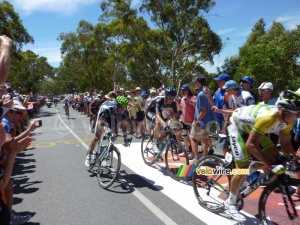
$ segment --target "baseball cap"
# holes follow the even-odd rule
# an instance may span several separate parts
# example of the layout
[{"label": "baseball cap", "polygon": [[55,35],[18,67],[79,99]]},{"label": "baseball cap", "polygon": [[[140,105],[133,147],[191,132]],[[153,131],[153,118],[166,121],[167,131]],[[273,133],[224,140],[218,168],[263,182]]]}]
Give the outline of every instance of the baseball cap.
[{"label": "baseball cap", "polygon": [[270,82],[264,82],[259,86],[258,90],[264,90],[268,89],[273,90],[273,84]]},{"label": "baseball cap", "polygon": [[217,77],[213,79],[216,81],[222,81],[222,80],[226,81],[226,82],[230,80],[230,78],[228,74],[221,74]]},{"label": "baseball cap", "polygon": [[232,80],[230,80],[226,82],[222,88],[223,89],[238,89],[239,87],[236,81]]},{"label": "baseball cap", "polygon": [[194,83],[198,82],[202,84],[202,85],[206,85],[206,78],[202,76],[199,76],[193,80]]},{"label": "baseball cap", "polygon": [[158,94],[157,93],[156,89],[151,89],[150,92],[150,94],[154,93]]},{"label": "baseball cap", "polygon": [[190,89],[190,88],[188,84],[183,84],[180,89]]},{"label": "baseball cap", "polygon": [[136,87],[135,90],[137,91],[141,91],[143,90],[139,87]]},{"label": "baseball cap", "polygon": [[148,95],[147,91],[143,90],[141,93],[141,96],[148,96]]},{"label": "baseball cap", "polygon": [[21,110],[25,110],[26,109],[23,105],[19,100],[15,100],[14,98],[13,103],[12,109]]},{"label": "baseball cap", "polygon": [[241,81],[239,82],[244,81],[248,83],[252,86],[254,85],[254,81],[252,77],[248,76],[245,76],[238,81]]}]

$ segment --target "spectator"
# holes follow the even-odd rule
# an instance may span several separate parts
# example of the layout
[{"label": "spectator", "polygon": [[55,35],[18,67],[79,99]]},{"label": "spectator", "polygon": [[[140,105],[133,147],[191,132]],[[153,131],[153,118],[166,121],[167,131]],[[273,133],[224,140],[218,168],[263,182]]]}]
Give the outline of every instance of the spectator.
[{"label": "spectator", "polygon": [[269,82],[265,82],[261,84],[258,89],[259,96],[262,100],[263,101],[258,103],[261,104],[275,105],[275,104],[277,100],[273,96],[273,84]]},{"label": "spectator", "polygon": [[[221,110],[225,109],[225,110],[229,108],[228,97],[228,93],[227,95],[225,89],[222,89],[226,82],[230,80],[230,78],[228,74],[221,74],[217,77],[213,79],[217,82],[218,88],[213,97],[212,99],[210,93],[204,93],[206,94],[211,105],[216,107],[216,108]],[[218,133],[219,134],[226,134],[226,124],[224,115],[222,113],[218,113],[216,110],[212,110],[215,111],[215,119],[217,123]],[[229,143],[226,137],[221,137],[218,135],[218,140],[219,148],[223,150],[223,154],[225,155],[229,150]]]},{"label": "spectator", "polygon": [[[186,150],[189,151],[189,149],[193,149],[191,147],[191,142],[189,138],[191,126],[194,120],[195,109],[195,105],[194,103],[196,100],[196,96],[194,96],[188,84],[183,84],[180,89],[180,91],[182,98],[176,101],[177,105],[177,108],[182,112],[181,116],[181,120],[183,124],[183,133],[182,135],[184,139],[184,142]],[[193,153],[191,151],[189,154],[189,159],[191,160],[195,157]],[[182,156],[184,156],[184,153],[182,153]]]},{"label": "spectator", "polygon": [[[247,91],[253,96],[253,98],[255,101],[256,102],[258,101],[257,97],[252,90],[252,89],[254,86],[254,81],[252,77],[248,76],[245,76],[238,81],[242,82],[240,83],[242,90]],[[245,104],[249,105],[248,103]]]},{"label": "spectator", "polygon": [[[147,98],[145,108],[145,112],[147,112],[147,109],[150,104],[152,101],[153,100],[158,96],[157,90],[155,88],[151,88],[150,91],[150,96]],[[151,120],[147,119],[146,120],[146,125],[145,130],[147,131],[144,131],[148,134],[150,133],[151,127]]]},{"label": "spectator", "polygon": [[144,102],[142,97],[141,96],[142,89],[139,87],[138,86],[135,90],[135,97],[133,99],[133,103],[134,103],[137,110],[137,131],[136,138],[142,138],[142,137],[144,134],[144,128],[143,121],[145,116],[144,111]]},{"label": "spectator", "polygon": [[208,155],[209,154],[208,149],[208,140],[209,136],[207,130],[206,131],[207,126],[212,120],[212,114],[211,107],[208,101],[207,97],[203,92],[203,88],[206,84],[206,78],[202,76],[198,76],[197,78],[193,80],[193,81],[198,89],[198,93],[196,103],[195,111],[194,120],[192,124],[190,137],[191,141],[192,150],[195,156],[194,161],[193,159],[193,164],[197,164],[199,161],[198,145],[198,141],[201,140],[204,156]]},{"label": "spectator", "polygon": [[[18,124],[23,117],[24,113],[26,109],[18,100],[13,100],[13,105],[10,110],[6,113],[2,121],[2,125],[3,125],[6,132],[6,141],[8,141],[12,139],[13,136],[16,141],[19,141],[25,138],[29,135],[29,133],[33,131],[41,125],[36,124],[41,120],[39,119],[35,119],[31,121],[29,127],[25,131],[20,134],[16,136],[16,129],[15,131],[16,124]],[[5,189],[5,193],[7,201],[7,205],[10,212],[12,216],[11,218],[14,223],[21,224],[21,220],[25,223],[24,221],[28,221],[31,217],[31,215],[22,216],[20,215],[15,215],[12,210],[13,200],[13,182],[11,179]],[[9,154],[10,149],[4,148],[2,148],[2,158],[6,158]],[[16,223],[19,221],[20,223]]]}]

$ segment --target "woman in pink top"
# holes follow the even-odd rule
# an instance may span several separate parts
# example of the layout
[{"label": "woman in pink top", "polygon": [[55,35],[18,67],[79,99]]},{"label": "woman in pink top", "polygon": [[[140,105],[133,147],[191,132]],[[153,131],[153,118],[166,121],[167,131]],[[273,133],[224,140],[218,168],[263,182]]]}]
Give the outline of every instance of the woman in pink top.
[{"label": "woman in pink top", "polygon": [[[194,119],[196,96],[194,96],[188,84],[183,84],[180,89],[181,94],[182,98],[177,100],[177,105],[178,109],[182,112],[181,119],[183,126],[184,131],[183,132],[184,142],[186,150],[189,151],[190,147],[190,138],[189,140],[190,127]],[[194,156],[191,152],[188,158],[193,159]]]}]

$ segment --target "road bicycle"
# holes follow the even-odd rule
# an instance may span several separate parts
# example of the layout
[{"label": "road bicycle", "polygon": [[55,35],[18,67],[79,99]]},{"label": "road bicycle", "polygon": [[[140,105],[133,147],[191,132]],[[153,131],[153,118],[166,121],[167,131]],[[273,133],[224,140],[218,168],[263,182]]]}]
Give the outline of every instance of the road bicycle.
[{"label": "road bicycle", "polygon": [[182,124],[178,122],[174,122],[167,125],[166,124],[167,138],[164,146],[159,148],[160,152],[158,153],[154,152],[153,147],[156,144],[153,139],[154,131],[153,132],[154,124],[151,125],[151,130],[149,135],[144,135],[141,144],[141,151],[142,157],[146,165],[152,166],[155,162],[158,164],[163,164],[159,162],[164,162],[167,171],[171,178],[177,180],[181,180],[185,178],[176,176],[177,173],[181,165],[189,165],[189,161],[188,154],[183,144],[177,141],[175,134],[178,132],[182,133]]},{"label": "road bicycle", "polygon": [[[292,194],[299,185],[300,188],[300,180],[292,178],[286,172],[276,176],[271,169],[268,173],[258,178],[258,179],[247,186],[245,181],[243,187],[237,197],[237,206],[240,211],[244,205],[244,199],[260,187],[260,186],[265,185],[264,189],[260,195],[258,205],[259,218],[262,225],[273,224],[300,224],[299,213],[300,215],[300,201],[292,201]],[[224,202],[227,198],[229,194],[231,175],[224,173],[225,169],[232,169],[234,164],[231,156],[227,155],[227,159],[224,160],[216,156],[207,156],[202,158],[199,162],[192,176],[193,187],[194,193],[198,201],[199,205],[212,212],[221,212],[225,210],[224,206]],[[286,165],[286,163],[290,163],[294,160],[299,160],[300,157],[290,156],[281,156],[281,165]],[[202,175],[200,171],[213,171],[213,169],[217,169],[214,174],[206,175]]]},{"label": "road bicycle", "polygon": [[[106,131],[97,144],[97,152],[92,155],[91,162],[88,170],[91,171],[97,166],[97,171],[96,169],[98,183],[100,187],[106,189],[110,187],[116,179],[119,173],[121,165],[121,157],[119,149],[114,145],[114,141],[116,140],[117,136],[110,131]],[[128,144],[130,146],[132,139],[131,137]]]}]

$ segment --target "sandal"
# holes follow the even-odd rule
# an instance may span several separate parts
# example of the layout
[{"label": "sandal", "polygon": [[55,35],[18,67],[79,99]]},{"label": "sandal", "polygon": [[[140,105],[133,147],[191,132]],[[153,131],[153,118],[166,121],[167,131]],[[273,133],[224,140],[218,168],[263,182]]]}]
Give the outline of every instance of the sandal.
[{"label": "sandal", "polygon": [[293,201],[293,202],[297,202],[300,201],[300,194],[295,192],[291,197]]}]

